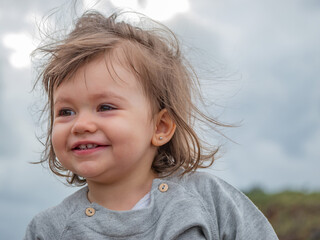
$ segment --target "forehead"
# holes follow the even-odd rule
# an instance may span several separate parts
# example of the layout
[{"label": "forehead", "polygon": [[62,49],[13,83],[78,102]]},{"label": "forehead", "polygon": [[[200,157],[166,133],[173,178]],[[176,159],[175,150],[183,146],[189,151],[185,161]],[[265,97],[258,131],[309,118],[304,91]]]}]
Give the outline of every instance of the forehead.
[{"label": "forehead", "polygon": [[59,86],[54,89],[53,96],[54,101],[62,95],[70,95],[74,91],[83,93],[85,92],[94,95],[102,95],[108,92],[109,94],[116,93],[122,95],[126,95],[129,97],[135,94],[143,94],[143,90],[141,85],[129,68],[124,66],[119,57],[114,59],[109,57],[104,54],[101,54],[83,65],[70,77],[62,82]]}]

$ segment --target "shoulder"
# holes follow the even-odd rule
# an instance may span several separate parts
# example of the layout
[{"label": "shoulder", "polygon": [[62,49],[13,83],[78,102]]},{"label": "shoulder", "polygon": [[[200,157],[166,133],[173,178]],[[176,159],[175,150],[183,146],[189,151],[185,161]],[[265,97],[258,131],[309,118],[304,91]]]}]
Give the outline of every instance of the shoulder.
[{"label": "shoulder", "polygon": [[222,239],[277,239],[273,229],[268,221],[262,213],[258,209],[241,191],[219,178],[210,173],[200,171],[188,174],[187,174],[180,178],[179,177],[175,180],[180,186],[184,188],[197,199],[201,202],[208,213],[214,218],[218,225],[220,237]]},{"label": "shoulder", "polygon": [[188,173],[180,177],[176,176],[169,179],[174,182],[182,188],[190,195],[192,195],[197,201],[201,202],[204,207],[207,211],[212,212],[219,218],[221,216],[226,216],[225,210],[228,209],[228,213],[232,213],[229,211],[240,211],[244,208],[252,208],[256,211],[258,211],[252,202],[240,191],[234,187],[223,180],[217,177],[210,173],[201,171],[195,171],[197,172]]},{"label": "shoulder", "polygon": [[245,198],[246,200],[246,196],[240,191],[228,183],[221,179],[208,172],[196,171],[197,172],[188,173],[181,177],[171,178],[180,185],[185,188],[190,192],[198,197],[202,198],[206,201],[220,201],[222,197],[225,202],[229,197],[230,199]]},{"label": "shoulder", "polygon": [[87,200],[83,198],[86,196],[87,187],[84,187],[66,198],[59,204],[53,207],[47,209],[39,213],[35,216],[33,218],[29,224],[24,239],[58,239],[60,235],[59,233],[62,233],[65,227],[67,222],[72,218],[74,213],[76,212],[78,208],[77,206],[83,204],[81,203]]}]

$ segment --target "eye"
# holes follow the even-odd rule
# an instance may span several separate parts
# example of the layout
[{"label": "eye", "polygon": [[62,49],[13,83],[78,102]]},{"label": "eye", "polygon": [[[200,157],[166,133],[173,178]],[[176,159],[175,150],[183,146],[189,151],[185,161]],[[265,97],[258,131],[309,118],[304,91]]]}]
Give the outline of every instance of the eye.
[{"label": "eye", "polygon": [[107,104],[101,104],[100,106],[99,104],[97,111],[100,112],[108,111],[113,110],[116,108],[112,106]]},{"label": "eye", "polygon": [[62,109],[58,111],[58,116],[68,116],[75,115],[75,112],[73,110],[69,109]]}]

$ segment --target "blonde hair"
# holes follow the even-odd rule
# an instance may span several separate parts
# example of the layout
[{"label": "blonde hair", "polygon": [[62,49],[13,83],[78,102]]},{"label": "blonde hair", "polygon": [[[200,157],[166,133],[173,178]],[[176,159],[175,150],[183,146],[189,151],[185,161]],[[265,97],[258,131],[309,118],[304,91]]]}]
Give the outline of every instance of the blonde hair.
[{"label": "blonde hair", "polygon": [[179,43],[175,35],[166,27],[151,20],[148,22],[158,26],[147,30],[119,20],[120,13],[106,17],[95,11],[87,11],[77,21],[74,28],[63,40],[37,48],[34,52],[49,55],[49,60],[40,74],[36,84],[41,81],[49,100],[43,112],[48,111],[48,126],[45,146],[40,163],[48,162],[52,172],[59,176],[66,177],[69,184],[81,185],[85,184],[86,180],[64,168],[57,159],[52,144],[51,138],[53,122],[53,90],[68,79],[84,64],[103,53],[112,60],[117,57],[115,49],[123,49],[124,59],[120,59],[121,63],[131,71],[140,82],[146,95],[150,101],[155,112],[165,108],[176,125],[176,130],[170,142],[158,148],[157,152],[152,165],[152,169],[161,176],[169,175],[182,167],[182,174],[193,171],[197,169],[212,166],[219,147],[205,148],[205,143],[194,129],[194,119],[207,123],[213,128],[218,125],[227,126],[201,112],[194,101],[201,96],[199,89],[199,82],[197,76],[191,67],[181,54]]}]

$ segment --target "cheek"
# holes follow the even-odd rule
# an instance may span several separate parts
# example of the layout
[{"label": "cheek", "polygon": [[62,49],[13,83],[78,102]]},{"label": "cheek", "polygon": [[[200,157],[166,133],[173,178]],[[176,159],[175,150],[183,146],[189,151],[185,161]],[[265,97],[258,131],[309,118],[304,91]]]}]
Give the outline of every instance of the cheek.
[{"label": "cheek", "polygon": [[152,132],[153,128],[147,124],[145,123],[141,124],[125,125],[123,122],[122,126],[126,126],[127,127],[117,128],[116,134],[114,136],[114,143],[115,143],[114,147],[121,148],[120,151],[121,154],[125,154],[127,155],[134,154],[141,151],[145,151],[148,147],[152,146],[151,141],[152,143],[152,136],[153,136]]},{"label": "cheek", "polygon": [[63,130],[59,128],[54,126],[52,130],[51,138],[52,144],[54,150],[56,155],[58,156],[58,155],[65,145],[65,138],[64,134],[65,136],[64,131],[60,131]]}]

